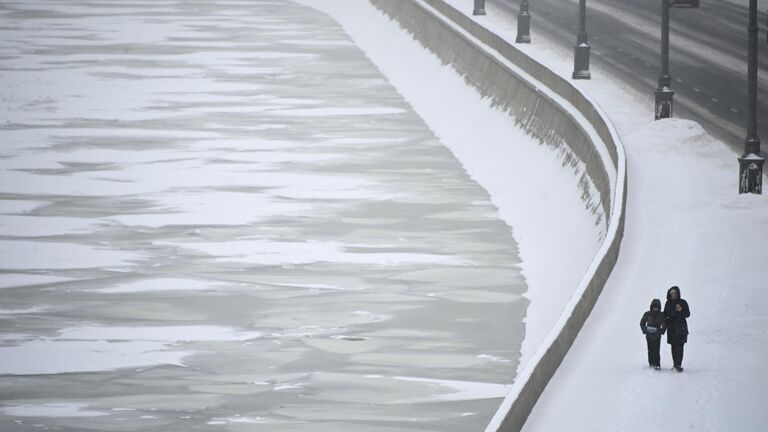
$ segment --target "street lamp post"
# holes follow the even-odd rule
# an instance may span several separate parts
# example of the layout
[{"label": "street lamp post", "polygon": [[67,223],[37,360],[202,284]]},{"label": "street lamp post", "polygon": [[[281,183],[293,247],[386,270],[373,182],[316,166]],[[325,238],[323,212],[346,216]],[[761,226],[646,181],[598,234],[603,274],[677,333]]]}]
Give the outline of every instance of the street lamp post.
[{"label": "street lamp post", "polygon": [[590,54],[590,46],[588,43],[588,36],[586,30],[586,0],[579,0],[579,28],[577,36],[577,42],[575,47],[574,64],[574,70],[572,76],[573,79],[591,79],[591,74],[589,70]]},{"label": "street lamp post", "polygon": [[655,120],[670,118],[673,116],[673,97],[675,92],[671,88],[671,77],[669,71],[669,44],[670,22],[670,10],[672,7],[679,8],[699,8],[700,4],[700,0],[661,0],[661,14],[662,18],[661,25],[661,70],[655,95]]},{"label": "street lamp post", "polygon": [[485,6],[485,0],[474,0],[474,4],[473,15],[486,15]]},{"label": "street lamp post", "polygon": [[760,139],[757,133],[757,68],[758,35],[757,16],[757,0],[749,0],[748,45],[748,94],[747,117],[747,135],[745,139],[745,152],[739,159],[739,194],[747,193],[762,194],[762,173],[765,160],[760,154]]},{"label": "street lamp post", "polygon": [[530,28],[531,16],[529,12],[529,4],[528,0],[522,0],[520,6],[519,12],[517,18],[517,32],[516,43],[531,43],[530,32]]},{"label": "street lamp post", "polygon": [[658,80],[658,86],[655,92],[655,119],[658,120],[672,117],[674,92],[671,88],[671,77],[669,73],[669,31],[670,9],[670,0],[661,0],[662,13],[661,32],[661,71]]}]

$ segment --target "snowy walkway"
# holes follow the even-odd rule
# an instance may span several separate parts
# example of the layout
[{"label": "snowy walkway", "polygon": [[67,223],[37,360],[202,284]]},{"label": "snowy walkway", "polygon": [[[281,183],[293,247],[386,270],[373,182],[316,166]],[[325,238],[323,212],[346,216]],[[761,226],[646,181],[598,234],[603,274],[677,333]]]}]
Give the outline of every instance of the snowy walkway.
[{"label": "snowy walkway", "polygon": [[517,366],[523,327],[525,285],[516,263],[517,246],[483,189],[470,180],[457,161],[333,21],[311,9],[280,0],[239,2],[101,1],[82,4],[25,0],[0,4],[0,298],[0,429],[11,432],[53,427],[63,431],[104,430],[178,431],[205,430],[461,431],[481,429],[493,413]]}]

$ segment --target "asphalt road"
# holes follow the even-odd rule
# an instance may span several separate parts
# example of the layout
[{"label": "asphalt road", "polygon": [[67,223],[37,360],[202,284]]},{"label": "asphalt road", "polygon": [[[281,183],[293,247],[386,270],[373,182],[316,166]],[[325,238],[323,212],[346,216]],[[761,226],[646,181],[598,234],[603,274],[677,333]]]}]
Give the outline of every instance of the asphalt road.
[{"label": "asphalt road", "polygon": [[[742,152],[746,126],[747,82],[746,70],[748,9],[746,0],[740,5],[720,0],[702,0],[700,9],[671,9],[670,66],[675,94],[674,117],[695,119],[711,133],[729,144],[737,152]],[[633,87],[652,96],[659,74],[660,32],[660,0],[587,0],[587,28],[592,49],[592,64],[608,70]],[[529,0],[535,44],[535,32],[545,33],[565,46],[572,47],[575,43],[578,20],[578,2],[574,0]],[[768,48],[765,31],[766,14],[764,10],[759,12],[759,64],[758,127],[764,155],[768,146]],[[512,15],[517,13],[520,0],[490,0]],[[593,73],[592,80],[600,80],[600,76]]]}]

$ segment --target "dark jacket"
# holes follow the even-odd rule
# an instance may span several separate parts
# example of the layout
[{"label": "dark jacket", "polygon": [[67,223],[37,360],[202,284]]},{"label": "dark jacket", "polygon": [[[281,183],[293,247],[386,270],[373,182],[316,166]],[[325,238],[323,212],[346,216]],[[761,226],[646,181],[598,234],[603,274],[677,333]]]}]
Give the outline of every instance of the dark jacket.
[{"label": "dark jacket", "polygon": [[[680,289],[677,287],[671,287],[667,293],[667,300],[664,309],[664,313],[667,320],[667,343],[674,345],[687,343],[687,339],[689,332],[686,318],[690,317],[690,310],[687,302],[681,298]],[[676,300],[672,300],[670,294],[675,289],[678,295]],[[680,311],[675,310],[677,305],[680,305],[681,309]]]},{"label": "dark jacket", "polygon": [[641,319],[640,324],[641,329],[646,338],[654,340],[660,339],[666,330],[666,317],[664,313],[661,309],[661,303],[659,299],[653,299],[649,310],[644,313]]}]

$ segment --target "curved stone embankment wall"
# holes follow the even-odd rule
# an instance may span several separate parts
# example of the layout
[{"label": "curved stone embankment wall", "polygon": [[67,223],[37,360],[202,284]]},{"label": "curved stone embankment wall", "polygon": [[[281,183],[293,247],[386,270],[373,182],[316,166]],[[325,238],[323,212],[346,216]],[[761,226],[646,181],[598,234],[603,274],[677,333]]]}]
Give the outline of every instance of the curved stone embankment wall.
[{"label": "curved stone embankment wall", "polygon": [[[626,163],[622,145],[613,125],[597,104],[565,79],[517,49],[510,43],[474,21],[471,17],[441,0],[370,0],[373,5],[396,21],[420,43],[461,74],[469,85],[474,87],[494,105],[507,111],[513,121],[561,156],[565,167],[584,164],[578,180],[584,194],[582,198],[586,206],[607,226],[605,240],[555,325],[527,364],[519,372],[511,390],[485,431],[519,431],[545,387],[563,360],[595,304],[617,260],[624,228],[626,196]],[[598,192],[598,196],[590,196],[590,183]]]}]

